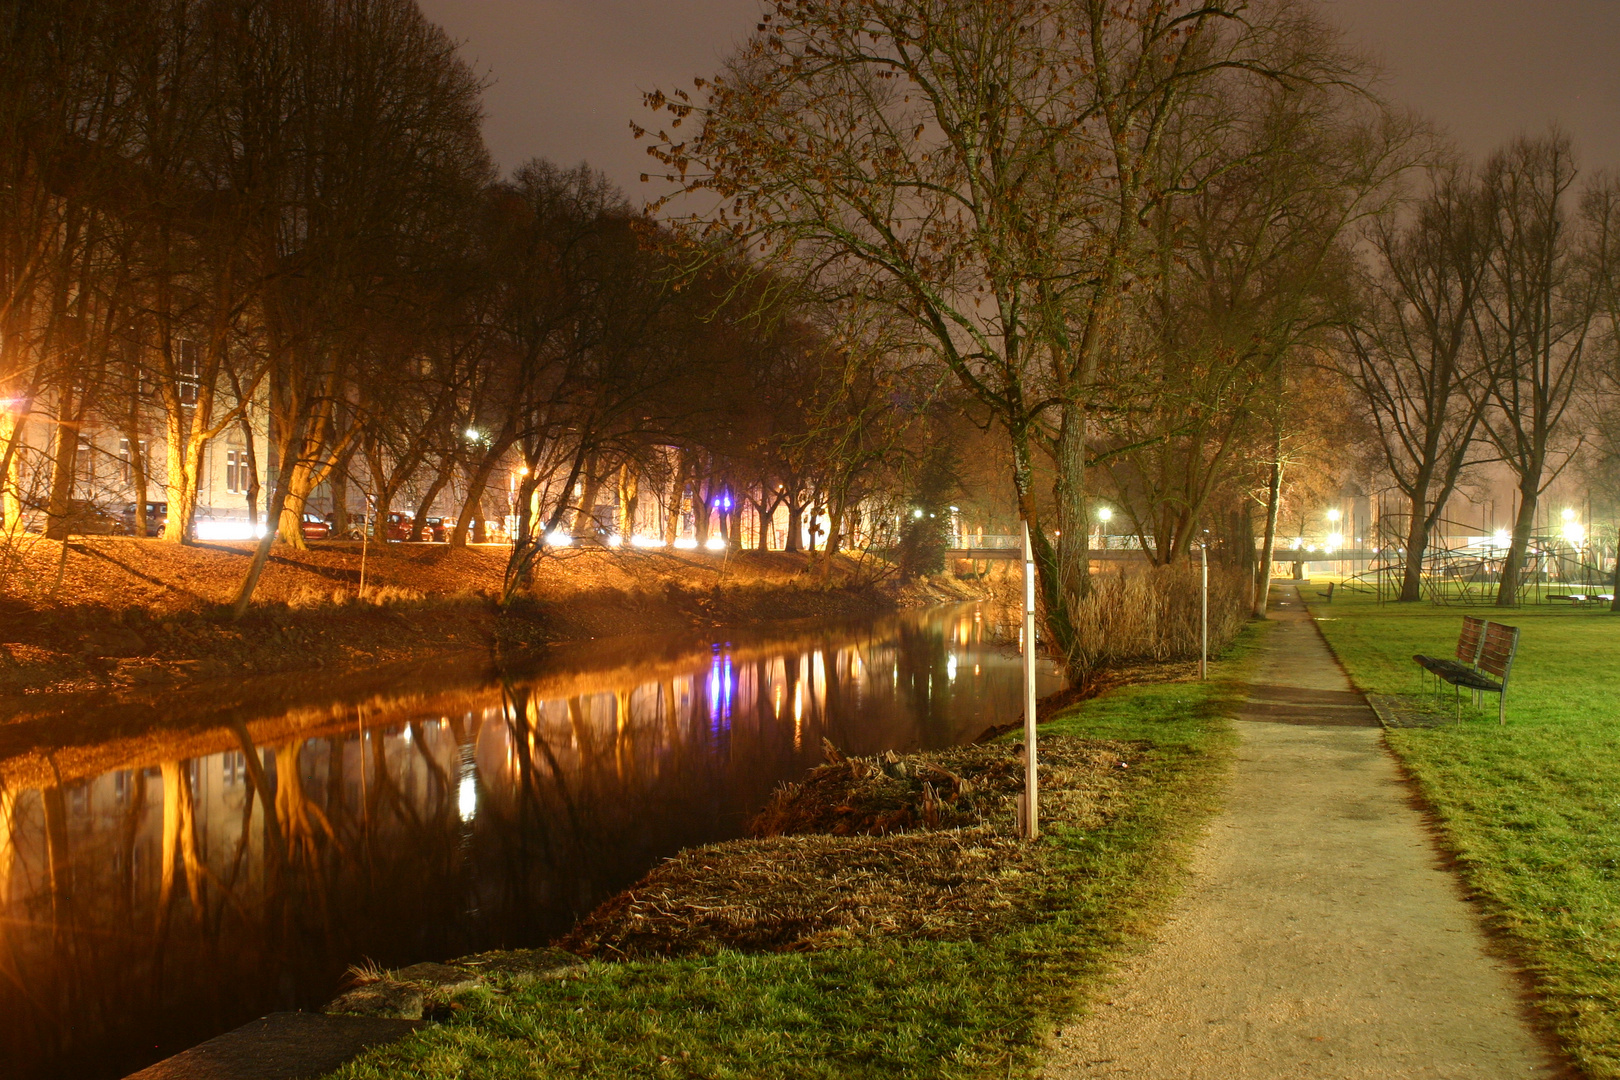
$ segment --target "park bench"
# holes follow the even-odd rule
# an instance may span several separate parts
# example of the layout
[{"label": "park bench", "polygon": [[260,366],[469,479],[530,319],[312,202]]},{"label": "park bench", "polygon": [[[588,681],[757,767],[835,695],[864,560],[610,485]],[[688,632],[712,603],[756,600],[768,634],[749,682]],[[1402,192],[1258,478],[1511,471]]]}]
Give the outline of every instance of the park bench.
[{"label": "park bench", "polygon": [[1331,604],[1336,582],[1329,582],[1327,586],[1326,590],[1316,590],[1316,595],[1320,596],[1325,598],[1325,602]]},{"label": "park bench", "polygon": [[1505,724],[1505,693],[1517,647],[1520,630],[1516,627],[1490,622],[1469,616],[1464,618],[1464,625],[1459,637],[1455,660],[1417,655],[1413,659],[1438,679],[1456,687],[1458,712],[1460,717],[1460,692],[1466,688],[1473,692],[1477,700],[1482,693],[1497,693],[1499,700],[1499,724]]},{"label": "park bench", "polygon": [[1573,606],[1579,606],[1594,603],[1611,603],[1614,598],[1612,594],[1548,594],[1547,600],[1568,602]]},{"label": "park bench", "polygon": [[1428,656],[1423,654],[1414,655],[1413,660],[1438,680],[1452,681],[1446,677],[1473,670],[1479,658],[1485,636],[1486,620],[1472,616],[1465,616],[1455,650],[1455,659]]}]

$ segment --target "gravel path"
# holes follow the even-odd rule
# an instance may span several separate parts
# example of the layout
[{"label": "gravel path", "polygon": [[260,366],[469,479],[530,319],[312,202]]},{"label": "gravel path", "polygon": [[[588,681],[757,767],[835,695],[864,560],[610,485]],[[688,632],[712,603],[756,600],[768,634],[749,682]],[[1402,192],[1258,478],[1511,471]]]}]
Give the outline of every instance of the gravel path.
[{"label": "gravel path", "polygon": [[1418,1078],[1515,1080],[1564,1074],[1527,1024],[1522,994],[1510,969],[1489,955],[1479,921],[1455,877],[1445,869],[1370,712],[1326,647],[1292,587],[1275,590],[1273,631],[1238,726],[1242,739],[1227,802],[1195,854],[1190,885],[1153,945],[1125,967],[1110,999],[1056,1040],[1045,1077],[1154,1080],[1312,1080]]}]

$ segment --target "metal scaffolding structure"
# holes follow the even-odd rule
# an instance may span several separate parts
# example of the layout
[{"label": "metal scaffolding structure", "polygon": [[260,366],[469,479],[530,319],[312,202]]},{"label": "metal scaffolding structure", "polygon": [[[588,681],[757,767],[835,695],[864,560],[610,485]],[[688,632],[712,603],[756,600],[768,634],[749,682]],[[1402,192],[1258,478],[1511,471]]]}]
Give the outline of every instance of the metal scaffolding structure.
[{"label": "metal scaffolding structure", "polygon": [[[1614,545],[1586,537],[1579,543],[1562,534],[1533,533],[1516,585],[1516,603],[1570,603],[1612,600]],[[1494,605],[1508,548],[1499,536],[1470,535],[1478,526],[1443,518],[1431,533],[1431,541],[1422,560],[1421,597],[1437,605]],[[1398,600],[1406,572],[1405,547],[1409,517],[1403,514],[1385,514],[1377,522],[1373,561],[1365,569],[1347,576],[1340,588],[1373,594],[1380,603]]]}]

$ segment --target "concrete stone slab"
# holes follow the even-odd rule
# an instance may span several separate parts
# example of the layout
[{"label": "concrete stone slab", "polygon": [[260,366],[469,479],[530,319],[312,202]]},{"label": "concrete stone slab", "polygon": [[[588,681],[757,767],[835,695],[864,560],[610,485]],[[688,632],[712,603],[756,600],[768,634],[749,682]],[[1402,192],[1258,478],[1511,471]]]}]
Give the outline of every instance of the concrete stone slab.
[{"label": "concrete stone slab", "polygon": [[401,1038],[420,1026],[420,1022],[365,1017],[335,1016],[298,1012],[284,1012],[267,1015],[131,1075],[125,1080],[303,1080],[327,1074],[369,1047]]}]

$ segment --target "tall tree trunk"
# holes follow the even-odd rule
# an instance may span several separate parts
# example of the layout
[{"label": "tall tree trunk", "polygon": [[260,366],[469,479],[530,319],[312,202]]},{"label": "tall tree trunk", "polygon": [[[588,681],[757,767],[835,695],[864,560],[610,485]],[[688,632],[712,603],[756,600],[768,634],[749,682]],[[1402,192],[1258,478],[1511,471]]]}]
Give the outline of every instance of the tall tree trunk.
[{"label": "tall tree trunk", "polygon": [[[422,537],[434,502],[449,480],[454,461],[447,457],[436,472],[416,510],[413,521],[413,535]],[[535,485],[528,482],[530,477],[525,477],[525,484],[532,493]]]},{"label": "tall tree trunk", "polygon": [[596,537],[598,526],[594,516],[594,511],[600,492],[603,477],[597,456],[593,453],[589,456],[583,478],[583,484],[579,501],[575,508],[572,529],[574,535]]},{"label": "tall tree trunk", "polygon": [[1252,613],[1255,618],[1266,618],[1269,597],[1269,589],[1275,552],[1280,510],[1280,494],[1284,468],[1281,456],[1281,436],[1279,431],[1273,442],[1273,458],[1267,490],[1267,504],[1264,537],[1258,565],[1256,569],[1254,600]]},{"label": "tall tree trunk", "polygon": [[511,436],[503,436],[502,440],[492,446],[475,468],[469,479],[467,495],[450,540],[451,546],[464,547],[468,540],[469,529],[475,517],[478,521],[473,541],[482,543],[484,534],[481,503],[489,479],[499,459],[511,445]]},{"label": "tall tree trunk", "polygon": [[166,410],[166,460],[165,493],[167,513],[162,539],[167,543],[191,544],[190,524],[194,517],[198,499],[197,483],[198,473],[190,464],[191,435],[184,407],[176,400],[172,407]]},{"label": "tall tree trunk", "polygon": [[686,490],[692,467],[691,456],[689,452],[683,450],[678,455],[676,470],[673,481],[672,494],[667,513],[664,539],[666,544],[672,545],[679,537],[681,523],[686,500]]},{"label": "tall tree trunk", "polygon": [[628,544],[634,534],[636,509],[639,496],[639,481],[638,474],[631,461],[627,459],[620,466],[618,480],[618,500],[617,531],[624,543]]},{"label": "tall tree trunk", "polygon": [[1611,594],[1610,611],[1615,612],[1620,612],[1620,526],[1617,526],[1616,532],[1615,555],[1615,564],[1612,572],[1611,585]]},{"label": "tall tree trunk", "polygon": [[1533,531],[1539,493],[1540,469],[1526,471],[1519,486],[1520,504],[1508,553],[1504,560],[1498,594],[1495,603],[1496,607],[1514,607],[1518,602],[1519,579],[1525,566],[1528,547]]},{"label": "tall tree trunk", "polygon": [[803,514],[804,509],[796,493],[786,500],[788,512],[787,531],[784,547],[784,551],[791,553],[798,553],[802,550],[803,531],[804,527]]},{"label": "tall tree trunk", "polygon": [[1416,487],[1410,499],[1411,516],[1406,539],[1402,585],[1398,602],[1416,602],[1421,599],[1422,569],[1430,534],[1425,492],[1428,486],[1424,481]]},{"label": "tall tree trunk", "polygon": [[0,512],[5,532],[9,535],[20,533],[23,508],[21,485],[20,450],[26,435],[27,416],[0,410]]},{"label": "tall tree trunk", "polygon": [[[233,602],[232,620],[240,620],[246,613],[279,532],[276,528],[267,527],[264,534],[255,545],[249,568]],[[280,520],[287,498],[289,478],[289,470],[279,467],[266,508],[266,525]],[[277,462],[286,462],[292,455],[291,440],[284,439],[275,449]]]},{"label": "tall tree trunk", "polygon": [[711,478],[694,478],[692,485],[692,511],[694,519],[695,538],[700,547],[705,546],[708,540],[711,526],[711,508],[710,503],[713,492],[713,482]]},{"label": "tall tree trunk", "polygon": [[72,504],[78,465],[78,444],[81,411],[76,403],[71,387],[61,389],[59,409],[52,449],[52,473],[47,508],[46,537],[65,542],[71,529]]},{"label": "tall tree trunk", "polygon": [[[1009,431],[1013,454],[1013,481],[1021,521],[1027,526],[1035,565],[1039,609],[1047,634],[1048,642],[1067,667],[1072,665],[1081,648],[1073,617],[1078,612],[1069,606],[1059,562],[1059,551],[1050,543],[1040,519],[1034,488],[1034,474],[1027,431]],[[1071,545],[1069,559],[1090,558],[1085,538],[1081,536],[1077,549]],[[1069,511],[1081,524],[1079,531],[1088,533],[1089,527],[1083,506],[1076,514],[1071,506]],[[1088,569],[1072,571],[1081,588],[1089,588]],[[1072,455],[1083,450],[1070,441],[1059,453]],[[1064,482],[1064,490],[1072,495],[1075,480],[1072,475]]]}]

